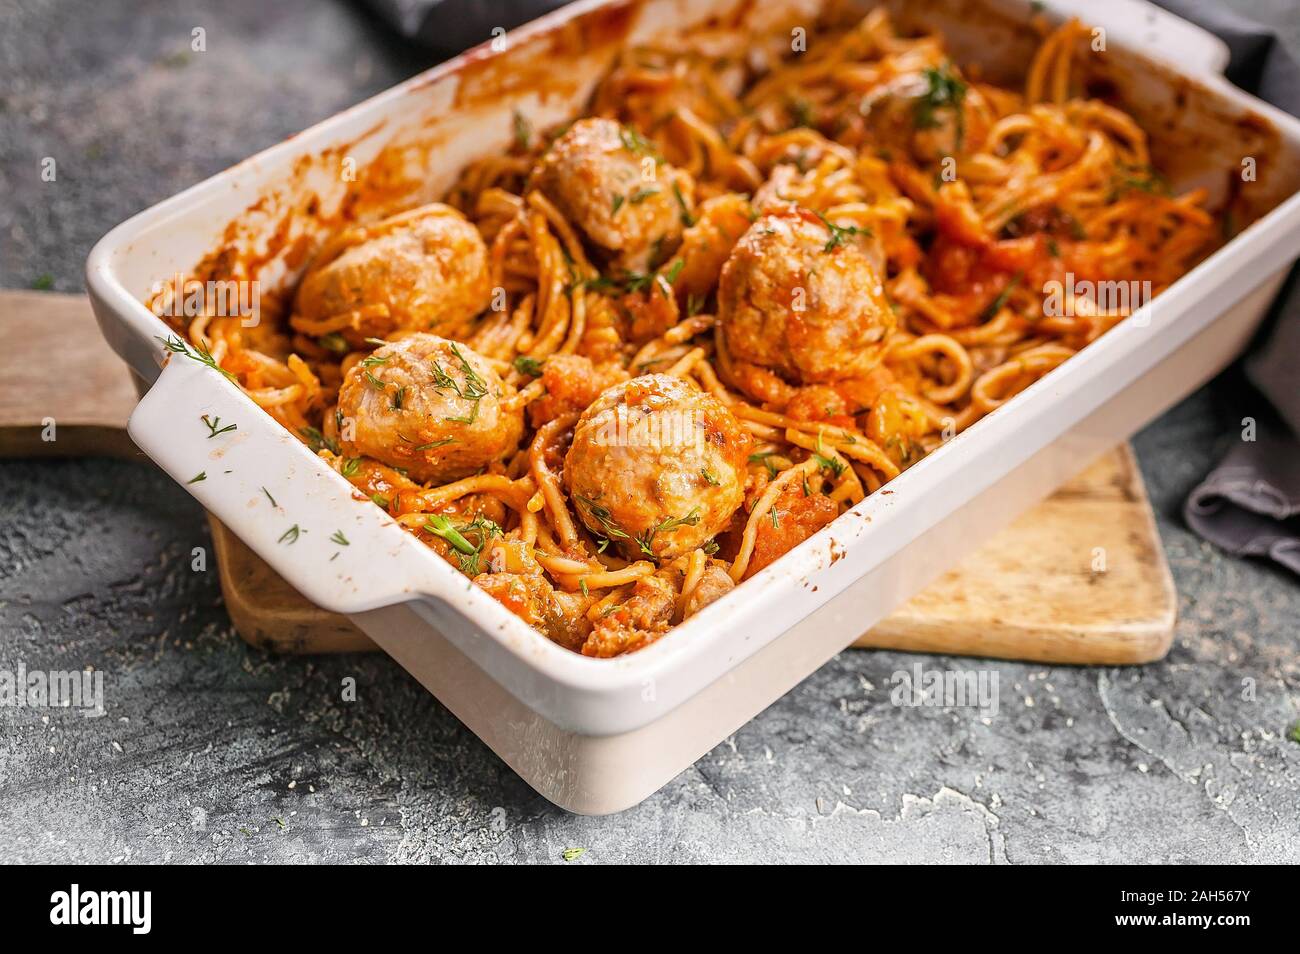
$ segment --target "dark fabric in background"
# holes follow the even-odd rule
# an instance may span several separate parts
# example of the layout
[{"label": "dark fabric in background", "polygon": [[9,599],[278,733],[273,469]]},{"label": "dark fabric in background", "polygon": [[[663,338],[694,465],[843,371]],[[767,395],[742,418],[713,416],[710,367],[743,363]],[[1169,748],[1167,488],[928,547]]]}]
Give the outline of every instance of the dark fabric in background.
[{"label": "dark fabric in background", "polygon": [[494,28],[513,29],[565,4],[568,0],[363,0],[364,4],[372,8],[402,35],[446,57],[452,56],[492,38]]},{"label": "dark fabric in background", "polygon": [[[1242,417],[1254,421],[1253,431],[1243,424],[1241,433],[1230,435],[1231,451],[1189,496],[1183,511],[1190,527],[1206,539],[1237,555],[1268,556],[1300,575],[1300,288],[1293,273],[1272,309],[1259,336],[1243,360],[1242,369],[1251,386],[1268,401],[1249,401],[1241,407]],[[1225,76],[1237,86],[1294,115],[1300,116],[1300,67],[1285,51],[1274,32],[1210,0],[1157,0],[1161,6],[1221,37],[1232,54]],[[556,0],[363,0],[402,35],[447,57],[491,38],[493,27],[511,29],[564,4]]]}]

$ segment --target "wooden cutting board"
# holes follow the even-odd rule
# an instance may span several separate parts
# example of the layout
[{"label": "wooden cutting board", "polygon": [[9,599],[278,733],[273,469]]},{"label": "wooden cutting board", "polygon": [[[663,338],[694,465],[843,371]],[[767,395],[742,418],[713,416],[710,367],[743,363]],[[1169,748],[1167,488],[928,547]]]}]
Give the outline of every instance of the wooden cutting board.
[{"label": "wooden cutting board", "polygon": [[[856,646],[1040,661],[1045,663],[1132,664],[1163,658],[1171,642],[1177,598],[1141,477],[1130,449],[1125,444],[1106,455],[858,640]],[[137,399],[133,378],[103,342],[84,296],[0,290],[0,456],[109,455],[143,459],[124,432],[126,420]],[[321,610],[302,597],[217,520],[210,516],[217,565],[231,622],[247,642],[278,652],[306,653],[374,650],[374,646],[347,618]],[[1097,547],[1105,553],[1104,569],[1096,563]]]}]

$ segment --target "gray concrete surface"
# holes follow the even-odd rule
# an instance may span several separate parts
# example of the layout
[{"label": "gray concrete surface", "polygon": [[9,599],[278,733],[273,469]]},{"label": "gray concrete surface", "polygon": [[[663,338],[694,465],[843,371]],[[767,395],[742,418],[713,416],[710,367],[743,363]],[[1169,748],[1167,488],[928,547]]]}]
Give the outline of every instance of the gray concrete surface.
[{"label": "gray concrete surface", "polygon": [[[534,794],[401,669],[383,657],[275,658],[247,648],[229,628],[215,573],[190,570],[190,549],[210,544],[201,513],[186,493],[148,466],[105,460],[0,462],[0,671],[96,668],[106,674],[107,715],[91,719],[71,710],[0,709],[0,860],[55,861],[561,862],[566,848],[587,849],[573,864],[627,861],[1300,862],[1300,745],[1284,736],[1300,715],[1300,583],[1267,565],[1225,558],[1188,534],[1176,512],[1185,493],[1206,470],[1241,396],[1228,380],[1199,392],[1141,433],[1136,442],[1181,598],[1177,640],[1166,662],[1134,669],[1052,667],[925,657],[927,667],[997,670],[1002,690],[1000,713],[985,722],[974,709],[899,708],[890,703],[890,675],[919,658],[884,652],[845,652],[641,806],[612,819],[569,817]],[[49,4],[0,0],[0,286],[77,290],[90,243],[127,215],[420,68],[422,60],[346,5],[307,2]],[[1236,3],[1285,27],[1300,47],[1292,3]],[[206,27],[208,52],[185,53],[193,27]],[[39,180],[41,157],[57,158],[57,183]],[[356,679],[358,700],[341,700],[344,678]]]}]

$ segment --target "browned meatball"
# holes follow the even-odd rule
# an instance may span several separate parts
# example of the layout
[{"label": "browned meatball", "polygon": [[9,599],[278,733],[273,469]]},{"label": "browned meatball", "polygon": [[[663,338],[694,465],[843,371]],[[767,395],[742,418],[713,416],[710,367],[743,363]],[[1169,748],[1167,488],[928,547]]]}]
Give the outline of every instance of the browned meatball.
[{"label": "browned meatball", "polygon": [[726,526],[742,501],[749,439],[736,417],[716,399],[671,375],[650,374],[618,384],[604,391],[579,418],[565,463],[564,481],[580,518],[593,535],[618,545],[629,557],[671,558],[703,545]]},{"label": "browned meatball", "polygon": [[694,187],[689,175],[664,162],[638,134],[610,119],[590,118],[577,121],[551,147],[533,173],[532,184],[541,190],[586,237],[624,268],[639,272],[648,270],[652,251],[664,256],[678,244],[683,229],[684,205],[691,203]]},{"label": "browned meatball", "polygon": [[340,391],[338,409],[341,416],[340,445],[346,456],[368,456],[405,470],[416,480],[446,482],[466,476],[514,451],[523,432],[523,416],[514,388],[502,381],[486,360],[466,346],[429,334],[413,334],[382,347],[349,370]]},{"label": "browned meatball", "polygon": [[885,297],[882,278],[850,233],[830,229],[815,213],[793,207],[761,215],[737,244],[722,271],[718,293],[719,333],[728,353],[732,383],[746,391],[746,370],[770,371],[791,384],[821,383],[863,375],[882,360],[886,337],[895,326],[895,316]]},{"label": "browned meatball", "polygon": [[988,132],[987,110],[978,108],[984,103],[977,88],[969,86],[952,65],[939,60],[933,66],[895,76],[866,93],[860,101],[859,112],[867,134],[867,143],[880,152],[909,156],[923,163],[931,163],[979,148]]},{"label": "browned meatball", "polygon": [[383,337],[401,330],[427,331],[438,334],[454,334],[488,306],[491,294],[487,249],[477,229],[457,211],[443,204],[432,204],[344,234],[326,247],[312,264],[298,290],[294,314],[309,321],[322,322],[345,315],[352,319],[345,331],[355,338],[354,345],[367,336]]}]

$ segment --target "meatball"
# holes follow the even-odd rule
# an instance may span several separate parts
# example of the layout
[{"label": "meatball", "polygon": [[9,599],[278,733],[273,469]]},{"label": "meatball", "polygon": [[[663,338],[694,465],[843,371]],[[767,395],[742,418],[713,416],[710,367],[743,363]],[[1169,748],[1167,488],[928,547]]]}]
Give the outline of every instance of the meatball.
[{"label": "meatball", "polygon": [[590,118],[577,121],[553,144],[533,173],[531,184],[543,192],[587,239],[625,269],[641,272],[649,270],[654,251],[660,258],[679,244],[686,211],[693,196],[693,183],[689,175],[663,161],[638,134],[610,119]]},{"label": "meatball", "polygon": [[987,110],[978,88],[969,86],[951,64],[940,62],[925,69],[900,74],[870,90],[860,101],[859,108],[869,143],[881,152],[909,156],[919,162],[931,164],[966,151],[976,151],[988,133]]},{"label": "meatball", "polygon": [[491,287],[487,249],[477,229],[453,208],[434,203],[346,233],[322,249],[299,286],[294,313],[309,322],[322,322],[345,316],[352,318],[345,330],[357,345],[366,336],[385,337],[397,331],[414,330],[447,335],[459,332],[490,303]]},{"label": "meatball", "polygon": [[848,229],[832,229],[813,212],[792,207],[763,214],[741,238],[723,268],[718,289],[718,333],[726,348],[732,383],[745,390],[745,364],[772,373],[792,384],[824,383],[865,374],[882,360],[886,338],[895,326],[895,316],[884,294],[882,278]]},{"label": "meatball", "polygon": [[368,456],[406,471],[414,480],[444,482],[467,476],[514,451],[523,432],[523,414],[513,387],[502,381],[488,362],[466,346],[429,334],[416,333],[379,348],[349,371],[339,392],[340,447],[347,456]]},{"label": "meatball", "polygon": [[618,545],[628,557],[672,558],[701,546],[726,527],[742,501],[749,441],[747,433],[724,404],[673,376],[652,373],[616,385],[603,392],[579,418],[564,466],[565,483],[582,523],[597,537]]}]

